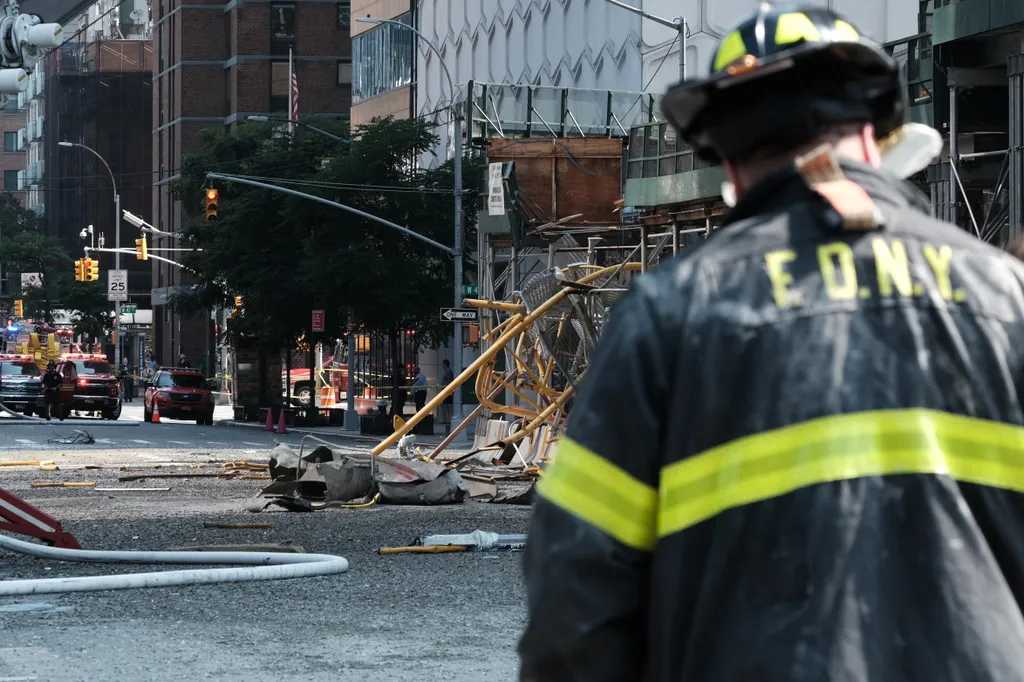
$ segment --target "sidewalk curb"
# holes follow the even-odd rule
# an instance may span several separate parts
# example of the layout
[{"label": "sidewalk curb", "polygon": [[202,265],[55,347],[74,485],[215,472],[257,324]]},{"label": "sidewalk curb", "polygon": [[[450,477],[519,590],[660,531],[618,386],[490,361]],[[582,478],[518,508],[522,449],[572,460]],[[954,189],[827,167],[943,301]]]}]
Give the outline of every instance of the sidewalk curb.
[{"label": "sidewalk curb", "polygon": [[116,420],[112,421],[108,420],[71,419],[46,421],[46,420],[4,418],[0,420],[0,429],[4,426],[39,426],[43,425],[56,426],[96,426],[113,427],[134,427],[144,423],[140,421]]}]

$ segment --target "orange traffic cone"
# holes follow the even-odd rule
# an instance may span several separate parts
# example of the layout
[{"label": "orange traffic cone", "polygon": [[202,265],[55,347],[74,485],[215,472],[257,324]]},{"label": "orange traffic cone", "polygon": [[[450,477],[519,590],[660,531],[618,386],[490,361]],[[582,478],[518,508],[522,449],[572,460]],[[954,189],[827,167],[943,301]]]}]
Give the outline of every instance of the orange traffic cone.
[{"label": "orange traffic cone", "polygon": [[161,423],[160,419],[159,410],[159,403],[154,400],[153,403],[153,409],[151,419],[151,423],[157,424]]},{"label": "orange traffic cone", "polygon": [[285,411],[283,407],[279,410],[279,420],[277,429],[276,434],[287,434],[288,432],[285,423]]},{"label": "orange traffic cone", "polygon": [[274,426],[272,416],[273,412],[272,407],[268,407],[267,413],[267,417],[265,425],[265,432],[274,432]]}]

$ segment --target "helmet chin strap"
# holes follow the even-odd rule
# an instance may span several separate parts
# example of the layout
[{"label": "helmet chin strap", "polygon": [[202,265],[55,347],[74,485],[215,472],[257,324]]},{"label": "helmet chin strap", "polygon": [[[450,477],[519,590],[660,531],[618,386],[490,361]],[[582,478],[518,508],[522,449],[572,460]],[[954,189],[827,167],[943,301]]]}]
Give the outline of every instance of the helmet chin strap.
[{"label": "helmet chin strap", "polygon": [[[902,126],[878,143],[881,156],[883,169],[902,179],[906,179],[927,168],[942,152],[943,144],[941,135],[932,127],[916,123],[909,123]],[[726,179],[721,186],[722,201],[730,208],[735,206],[738,198],[735,185]]]}]

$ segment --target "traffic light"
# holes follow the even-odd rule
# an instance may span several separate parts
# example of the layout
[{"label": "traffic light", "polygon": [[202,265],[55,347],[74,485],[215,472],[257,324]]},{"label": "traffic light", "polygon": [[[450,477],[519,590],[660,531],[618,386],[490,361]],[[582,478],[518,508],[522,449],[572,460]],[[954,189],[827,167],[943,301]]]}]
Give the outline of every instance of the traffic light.
[{"label": "traffic light", "polygon": [[135,239],[136,247],[136,254],[138,260],[148,260],[148,246],[147,241],[145,235],[140,239]]},{"label": "traffic light", "polygon": [[234,305],[235,309],[241,309],[242,307],[242,302],[243,300],[241,296],[235,296],[234,299]]},{"label": "traffic light", "polygon": [[24,316],[23,309],[23,300],[14,300],[14,316],[17,318],[21,318]]},{"label": "traffic light", "polygon": [[85,280],[90,282],[99,280],[99,264],[97,260],[87,259],[84,262],[86,272],[86,276]]},{"label": "traffic light", "polygon": [[218,220],[218,213],[219,193],[217,189],[211,188],[205,190],[205,218],[206,222],[214,222]]},{"label": "traffic light", "polygon": [[75,280],[81,282],[85,282],[85,270],[84,261],[81,259],[75,261]]}]

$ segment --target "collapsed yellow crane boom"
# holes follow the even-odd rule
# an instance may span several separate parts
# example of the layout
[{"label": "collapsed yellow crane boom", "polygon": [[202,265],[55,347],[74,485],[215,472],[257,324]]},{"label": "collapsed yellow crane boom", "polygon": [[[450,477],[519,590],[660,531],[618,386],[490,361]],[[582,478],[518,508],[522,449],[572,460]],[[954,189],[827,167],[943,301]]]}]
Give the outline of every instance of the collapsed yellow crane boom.
[{"label": "collapsed yellow crane boom", "polygon": [[[482,354],[413,416],[373,449],[373,455],[379,455],[392,447],[438,407],[461,386],[476,376],[476,393],[481,401],[481,408],[497,413],[511,414],[524,420],[524,427],[505,442],[518,442],[545,424],[556,425],[573,393],[572,385],[559,389],[552,385],[557,363],[553,353],[545,353],[539,333],[529,334],[535,324],[573,293],[588,293],[590,283],[620,273],[641,271],[641,263],[628,262],[620,265],[598,268],[579,279],[562,281],[562,288],[530,312],[526,303],[488,301],[468,298],[465,305],[505,313],[510,316],[483,335],[491,344]],[[526,405],[516,406],[501,405],[493,401],[502,388],[513,391]],[[495,370],[495,361],[502,352],[507,352],[514,361],[514,366],[504,371]],[[558,326],[559,330],[570,327],[571,320],[561,319]],[[538,399],[530,398],[529,393],[537,393]]]}]

